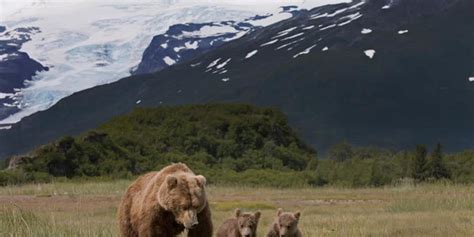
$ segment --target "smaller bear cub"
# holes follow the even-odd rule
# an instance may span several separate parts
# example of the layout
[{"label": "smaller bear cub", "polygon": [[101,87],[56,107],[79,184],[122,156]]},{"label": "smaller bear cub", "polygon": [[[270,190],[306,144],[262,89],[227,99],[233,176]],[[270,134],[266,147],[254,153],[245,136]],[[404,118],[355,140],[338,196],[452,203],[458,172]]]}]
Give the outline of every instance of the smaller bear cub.
[{"label": "smaller bear cub", "polygon": [[301,237],[302,235],[299,229],[298,228],[298,224],[300,216],[300,212],[293,213],[287,212],[283,212],[281,208],[279,210],[278,208],[277,216],[271,226],[269,231],[267,235],[267,237]]},{"label": "smaller bear cub", "polygon": [[217,237],[256,237],[257,226],[261,215],[262,214],[258,211],[252,214],[253,213],[242,213],[240,209],[235,209],[235,218],[232,218],[225,221],[220,227],[217,234]]}]

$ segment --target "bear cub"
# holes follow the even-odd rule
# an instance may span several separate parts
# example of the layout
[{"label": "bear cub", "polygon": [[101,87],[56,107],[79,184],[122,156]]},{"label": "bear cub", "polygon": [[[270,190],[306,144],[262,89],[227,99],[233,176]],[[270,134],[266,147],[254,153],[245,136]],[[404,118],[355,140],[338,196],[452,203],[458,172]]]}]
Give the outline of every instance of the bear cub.
[{"label": "bear cub", "polygon": [[300,216],[300,212],[293,213],[287,212],[283,212],[282,208],[278,209],[277,215],[274,222],[273,222],[267,235],[267,237],[301,237],[302,235],[299,229],[298,228],[298,224]]},{"label": "bear cub", "polygon": [[261,215],[262,214],[258,211],[254,213],[241,212],[241,209],[235,209],[235,218],[232,218],[225,221],[220,227],[217,234],[217,237],[255,237],[259,220]]}]

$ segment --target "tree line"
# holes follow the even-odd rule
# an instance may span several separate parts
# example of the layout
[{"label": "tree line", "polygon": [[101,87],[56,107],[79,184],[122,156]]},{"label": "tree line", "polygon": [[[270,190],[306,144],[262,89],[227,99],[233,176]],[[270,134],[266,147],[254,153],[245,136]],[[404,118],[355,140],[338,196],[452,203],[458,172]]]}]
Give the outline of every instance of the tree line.
[{"label": "tree line", "polygon": [[416,182],[428,182],[438,180],[445,180],[458,183],[467,183],[474,182],[474,151],[469,151],[453,154],[443,154],[442,144],[437,144],[430,153],[425,145],[420,145],[411,150],[391,150],[374,147],[356,147],[346,142],[335,145],[325,154],[319,154],[298,137],[289,125],[285,115],[277,109],[269,108],[260,108],[243,104],[209,104],[154,108],[140,108],[127,115],[117,117],[97,128],[75,137],[65,137],[39,148],[27,155],[12,158],[19,168],[0,171],[0,185],[27,182],[45,182],[59,177],[72,178],[130,178],[152,170],[157,170],[173,162],[184,162],[200,173],[206,175],[211,183],[284,187],[301,186],[339,185],[352,187],[388,185],[409,180]]}]

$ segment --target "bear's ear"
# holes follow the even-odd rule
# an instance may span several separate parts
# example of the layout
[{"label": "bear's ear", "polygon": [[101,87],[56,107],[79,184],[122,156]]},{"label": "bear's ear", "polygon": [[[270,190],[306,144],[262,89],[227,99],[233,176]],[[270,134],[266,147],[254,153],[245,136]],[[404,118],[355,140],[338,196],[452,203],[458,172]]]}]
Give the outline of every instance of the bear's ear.
[{"label": "bear's ear", "polygon": [[299,219],[301,215],[301,213],[300,212],[296,212],[294,215],[294,216],[299,222]]},{"label": "bear's ear", "polygon": [[202,187],[203,187],[206,185],[206,181],[207,182],[205,177],[201,175],[197,175],[196,178],[198,184]]},{"label": "bear's ear", "polygon": [[258,222],[261,216],[261,213],[262,212],[258,211],[254,213],[255,220]]},{"label": "bear's ear", "polygon": [[167,186],[169,190],[170,190],[176,187],[178,183],[178,181],[177,177],[176,177],[172,175],[168,175],[166,178]]},{"label": "bear's ear", "polygon": [[236,218],[240,217],[241,213],[241,211],[238,207],[235,211],[235,216]]},{"label": "bear's ear", "polygon": [[277,212],[277,216],[280,216],[283,211],[282,207],[281,209],[280,207]]}]

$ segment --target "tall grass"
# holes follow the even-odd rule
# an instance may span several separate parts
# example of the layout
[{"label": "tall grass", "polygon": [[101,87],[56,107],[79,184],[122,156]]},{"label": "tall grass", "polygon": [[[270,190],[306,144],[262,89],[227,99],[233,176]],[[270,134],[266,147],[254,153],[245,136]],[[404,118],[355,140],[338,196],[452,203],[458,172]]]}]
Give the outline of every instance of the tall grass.
[{"label": "tall grass", "polygon": [[6,205],[1,208],[0,217],[0,236],[35,236],[39,237],[62,236],[112,236],[116,235],[116,231],[114,227],[110,228],[110,226],[104,225],[101,226],[91,221],[77,222],[72,219],[59,219],[53,215],[49,218],[40,216],[32,211],[24,209],[14,204]]},{"label": "tall grass", "polygon": [[[288,211],[303,211],[299,226],[306,237],[321,236],[474,236],[474,185],[456,185],[439,183],[417,185],[407,184],[377,188],[361,188],[357,189],[333,187],[315,188],[258,188],[239,186],[210,186],[208,190],[214,224],[216,229],[227,218],[232,217],[235,208],[241,208],[246,211],[262,211],[262,217],[258,230],[259,236],[265,236],[268,227],[275,217],[276,209],[281,207]],[[122,194],[131,181],[119,180],[120,181],[80,182],[70,181],[42,184],[4,187],[0,188],[0,236],[117,236],[116,210]]]},{"label": "tall grass", "polygon": [[33,213],[29,211],[23,210],[22,208],[15,205],[4,205],[0,214],[0,224],[3,228],[0,228],[0,232],[1,236],[47,236],[53,229],[51,225],[47,222],[41,219]]}]

